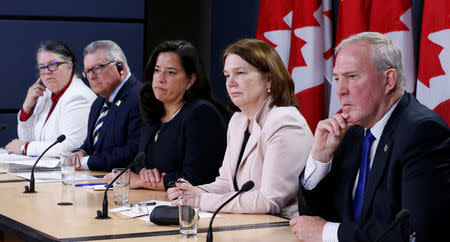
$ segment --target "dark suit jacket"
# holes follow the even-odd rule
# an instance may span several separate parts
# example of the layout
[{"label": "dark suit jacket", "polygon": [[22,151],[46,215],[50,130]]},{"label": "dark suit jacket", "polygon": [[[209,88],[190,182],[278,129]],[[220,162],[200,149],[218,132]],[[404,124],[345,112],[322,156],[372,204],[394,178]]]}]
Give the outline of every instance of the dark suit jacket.
[{"label": "dark suit jacket", "polygon": [[142,85],[132,74],[125,84],[121,87],[108,111],[107,115],[99,134],[99,150],[95,153],[92,134],[101,109],[106,98],[98,97],[91,106],[88,123],[88,133],[83,145],[79,148],[86,152],[89,156],[88,165],[90,170],[110,171],[114,168],[119,167],[125,167],[134,160],[134,158],[138,151],[141,125],[141,117],[138,103],[139,97],[139,92]]},{"label": "dark suit jacket", "polygon": [[331,171],[313,190],[307,191],[301,187],[299,191],[299,213],[305,215],[312,215],[319,216],[329,221],[341,223],[338,232],[339,241],[374,241],[389,225],[401,209],[406,208],[410,211],[409,223],[395,228],[385,241],[398,241],[407,240],[410,234],[415,230],[418,241],[438,241],[449,236],[444,232],[450,228],[450,134],[449,127],[441,117],[421,104],[411,94],[405,93],[389,119],[384,129],[377,148],[365,191],[363,204],[359,221],[354,221],[352,206],[353,202],[352,191],[359,167],[364,129],[359,126],[351,127],[345,135],[341,144],[334,155]]},{"label": "dark suit jacket", "polygon": [[[197,99],[186,103],[175,117],[170,121],[161,126],[161,122],[150,124],[143,122],[142,127],[140,147],[139,151],[143,151],[147,154],[145,164],[137,164],[134,170],[138,173],[144,166],[148,169],[156,168],[161,172],[165,172],[166,174],[163,180],[165,188],[168,189],[168,184],[180,178],[184,178],[189,181],[192,185],[198,185],[213,182],[219,173],[218,171],[222,163],[226,146],[226,142],[227,118],[219,112],[215,106],[209,101],[202,99]],[[157,142],[154,141],[154,136],[160,129]]]}]

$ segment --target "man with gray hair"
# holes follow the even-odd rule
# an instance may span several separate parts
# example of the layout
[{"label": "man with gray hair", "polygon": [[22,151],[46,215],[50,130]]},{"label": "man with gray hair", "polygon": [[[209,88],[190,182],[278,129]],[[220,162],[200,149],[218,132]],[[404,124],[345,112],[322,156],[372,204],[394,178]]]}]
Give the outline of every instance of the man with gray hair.
[{"label": "man with gray hair", "polygon": [[84,53],[84,69],[83,73],[84,77],[88,79],[91,89],[99,96],[94,102],[91,107],[88,123],[88,132],[83,145],[76,151],[78,158],[76,164],[77,169],[106,171],[110,171],[114,168],[125,167],[134,160],[134,158],[138,151],[141,122],[141,117],[138,104],[139,92],[142,85],[131,73],[125,55],[119,46],[111,40],[101,40],[93,42],[86,46]]},{"label": "man with gray hair", "polygon": [[[413,235],[420,241],[437,241],[448,236],[445,231],[450,227],[450,177],[450,130],[445,121],[436,113],[422,105],[410,94],[404,91],[404,81],[400,51],[391,39],[379,33],[365,32],[350,37],[342,41],[336,49],[336,61],[333,75],[337,84],[336,91],[342,106],[342,112],[328,119],[320,121],[316,130],[312,149],[304,171],[299,178],[299,217],[290,220],[292,231],[300,240],[311,241],[373,241],[382,237],[387,241],[406,241]],[[400,223],[390,228],[389,225],[395,221]]]}]

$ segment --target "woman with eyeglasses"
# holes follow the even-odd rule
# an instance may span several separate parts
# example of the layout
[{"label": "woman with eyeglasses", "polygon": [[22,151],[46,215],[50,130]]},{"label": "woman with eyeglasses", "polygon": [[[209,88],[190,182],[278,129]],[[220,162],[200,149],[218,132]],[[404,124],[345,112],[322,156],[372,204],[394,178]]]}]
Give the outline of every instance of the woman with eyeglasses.
[{"label": "woman with eyeglasses", "polygon": [[37,52],[37,66],[35,69],[39,77],[36,81],[29,89],[26,97],[18,116],[18,139],[14,139],[6,145],[6,150],[10,153],[21,154],[31,156],[38,156],[62,134],[66,135],[66,140],[61,143],[56,145],[45,154],[46,156],[57,157],[64,152],[73,150],[81,145],[86,135],[87,123],[90,107],[96,96],[82,81],[76,68],[77,64],[74,54],[68,45],[59,41],[48,41],[41,44]]}]

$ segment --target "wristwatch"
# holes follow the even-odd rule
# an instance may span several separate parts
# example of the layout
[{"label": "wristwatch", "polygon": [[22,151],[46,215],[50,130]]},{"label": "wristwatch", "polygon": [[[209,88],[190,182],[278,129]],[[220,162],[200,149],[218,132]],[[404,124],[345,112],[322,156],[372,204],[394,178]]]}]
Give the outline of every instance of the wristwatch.
[{"label": "wristwatch", "polygon": [[26,154],[25,153],[25,144],[24,144],[20,146],[20,150],[22,155]]}]

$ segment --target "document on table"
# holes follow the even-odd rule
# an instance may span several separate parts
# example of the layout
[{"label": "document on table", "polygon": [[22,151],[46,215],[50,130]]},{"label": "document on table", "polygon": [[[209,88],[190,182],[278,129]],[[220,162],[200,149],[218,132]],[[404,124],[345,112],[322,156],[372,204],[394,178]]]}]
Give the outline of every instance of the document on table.
[{"label": "document on table", "polygon": [[[4,149],[0,149],[0,163],[5,164],[15,164],[28,166],[32,167],[38,158],[39,157],[33,157],[14,154],[8,154]],[[36,167],[53,168],[57,167],[59,163],[59,158],[43,157],[42,157],[38,164],[37,163]]]},{"label": "document on table", "polygon": [[[127,205],[120,207],[112,209],[109,210],[112,212],[116,212],[125,216],[139,219],[141,220],[150,222],[150,215],[155,207],[163,205],[171,205],[171,202],[166,201],[154,200],[150,200],[150,201],[139,203],[140,204],[156,203],[154,205],[144,206],[140,206],[137,204]],[[199,212],[199,217],[202,218],[207,218],[212,217],[213,213],[206,212],[202,211]],[[216,217],[220,217],[218,214]]]},{"label": "document on table", "polygon": [[[61,171],[39,171],[34,173],[36,183],[37,182],[48,182],[61,181]],[[81,180],[89,180],[100,179],[85,173],[79,172],[75,172],[75,179],[76,181]],[[9,173],[29,180],[31,175],[31,172],[17,172],[15,173]]]}]

